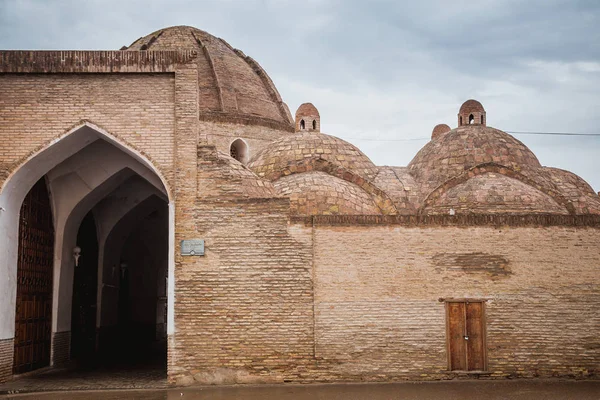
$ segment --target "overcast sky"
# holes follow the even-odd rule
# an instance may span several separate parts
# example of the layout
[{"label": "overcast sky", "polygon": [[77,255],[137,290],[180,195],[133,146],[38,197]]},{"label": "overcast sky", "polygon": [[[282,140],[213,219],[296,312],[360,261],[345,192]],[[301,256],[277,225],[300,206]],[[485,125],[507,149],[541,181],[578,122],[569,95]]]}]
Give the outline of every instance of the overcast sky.
[{"label": "overcast sky", "polygon": [[[293,114],[301,103],[310,101],[320,110],[322,131],[346,139],[360,147],[376,164],[405,166],[425,143],[435,125],[442,122],[456,128],[458,108],[466,99],[474,98],[482,102],[487,112],[488,125],[507,131],[600,133],[600,1],[556,0],[401,1],[397,0],[229,0],[213,1],[191,0],[0,0],[0,49],[118,49],[155,30],[172,25],[191,25],[223,38],[257,60],[270,75]],[[542,164],[571,170],[585,179],[600,192],[600,137],[514,135],[536,153]]]}]

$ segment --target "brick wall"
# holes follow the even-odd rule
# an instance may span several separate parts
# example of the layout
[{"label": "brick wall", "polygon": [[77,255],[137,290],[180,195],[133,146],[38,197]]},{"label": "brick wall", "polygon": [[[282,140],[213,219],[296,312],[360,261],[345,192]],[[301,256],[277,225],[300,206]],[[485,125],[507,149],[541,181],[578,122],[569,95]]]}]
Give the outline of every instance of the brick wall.
[{"label": "brick wall", "polygon": [[0,383],[4,382],[8,380],[12,377],[13,360],[14,352],[14,342],[12,338],[8,339],[0,340]]},{"label": "brick wall", "polygon": [[52,366],[60,366],[65,364],[69,361],[70,357],[70,351],[71,331],[65,331],[63,332],[54,332],[52,336],[51,357],[51,362]]},{"label": "brick wall", "polygon": [[551,227],[417,227],[381,225],[377,226],[318,226],[314,232],[314,247],[316,355],[321,371],[317,379],[352,380],[435,379],[448,377],[447,364],[444,303],[439,298],[487,298],[487,335],[489,372],[493,377],[516,376],[528,377],[539,376],[598,376],[600,361],[600,341],[596,334],[600,329],[600,316],[595,307],[600,299],[600,285],[598,273],[600,269],[600,230],[596,228]]},{"label": "brick wall", "polygon": [[28,74],[24,75],[8,74],[0,75],[0,118],[2,125],[0,132],[0,185],[14,167],[34,151],[63,134],[82,120],[88,120],[132,145],[146,155],[168,177],[172,176],[173,152],[173,134],[175,127],[174,102],[174,74]]},{"label": "brick wall", "polygon": [[198,201],[194,214],[197,237],[205,239],[206,256],[200,257],[184,257],[176,270],[175,334],[169,353],[170,362],[169,381],[181,384],[196,382],[203,383],[220,383],[281,382],[287,380],[308,380],[308,371],[313,359],[313,301],[312,297],[310,232],[288,227],[287,211],[290,205],[286,199],[238,201]]},{"label": "brick wall", "polygon": [[260,150],[269,143],[282,136],[287,135],[293,135],[291,132],[279,129],[257,125],[239,124],[224,122],[200,121],[199,128],[201,137],[206,137],[208,143],[216,146],[219,151],[230,154],[230,145],[235,139],[240,138],[244,139],[248,147],[247,159],[251,158]]}]

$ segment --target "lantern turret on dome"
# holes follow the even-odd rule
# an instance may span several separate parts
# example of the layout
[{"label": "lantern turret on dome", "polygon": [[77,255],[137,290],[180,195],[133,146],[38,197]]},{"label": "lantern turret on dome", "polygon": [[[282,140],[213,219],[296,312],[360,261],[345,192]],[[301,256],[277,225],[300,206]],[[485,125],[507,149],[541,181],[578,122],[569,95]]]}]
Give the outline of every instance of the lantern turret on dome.
[{"label": "lantern turret on dome", "polygon": [[481,125],[486,126],[486,113],[484,108],[480,102],[474,99],[470,99],[465,102],[461,105],[458,115],[458,126],[471,125]]},{"label": "lantern turret on dome", "polygon": [[303,103],[296,112],[295,121],[295,128],[296,132],[311,131],[320,132],[320,115],[318,111],[315,106],[311,103]]}]

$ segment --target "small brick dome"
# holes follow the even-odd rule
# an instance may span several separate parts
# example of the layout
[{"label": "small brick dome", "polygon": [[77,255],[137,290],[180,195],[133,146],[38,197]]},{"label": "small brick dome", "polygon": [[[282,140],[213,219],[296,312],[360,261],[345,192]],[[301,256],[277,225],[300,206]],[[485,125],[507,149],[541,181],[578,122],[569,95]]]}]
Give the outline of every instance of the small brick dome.
[{"label": "small brick dome", "polygon": [[448,125],[444,124],[439,124],[434,127],[434,128],[432,132],[431,139],[434,140],[446,133],[450,131],[451,129]]},{"label": "small brick dome", "polygon": [[449,179],[462,173],[467,169],[483,163],[494,163],[512,168],[517,171],[540,168],[541,166],[536,156],[521,142],[512,136],[497,129],[480,125],[464,125],[452,130],[444,135],[427,143],[416,155],[408,165],[409,171],[421,185],[432,190]]},{"label": "small brick dome", "polygon": [[291,213],[298,215],[335,215],[339,214],[350,215],[380,215],[381,211],[377,206],[373,198],[364,190],[355,184],[319,171],[313,171],[283,177],[274,182],[275,189],[279,195],[290,198]]},{"label": "small brick dome", "polygon": [[289,109],[282,100],[275,86],[268,75],[256,61],[239,50],[233,48],[225,41],[199,29],[187,26],[176,26],[159,30],[137,40],[123,50],[196,50],[198,54],[197,61],[199,71],[200,101],[199,107],[201,113],[218,113],[230,115],[237,120],[241,118],[252,119],[263,119],[271,122],[271,125],[281,125],[288,130],[292,128],[293,122]]},{"label": "small brick dome", "polygon": [[459,111],[459,114],[463,114],[475,112],[485,112],[485,110],[482,104],[478,101],[473,99],[469,99],[462,104]]},{"label": "small brick dome", "polygon": [[533,214],[545,213],[567,215],[568,211],[550,196],[527,184],[515,179],[496,173],[486,173],[474,177],[461,184],[451,188],[440,196],[433,205],[428,207],[424,210],[424,214],[448,214],[451,208],[458,214],[482,213],[489,214],[498,213]]},{"label": "small brick dome", "polygon": [[302,104],[301,104],[296,113],[296,117],[313,116],[320,116],[320,115],[316,107],[311,103],[304,103]]},{"label": "small brick dome", "polygon": [[347,169],[361,177],[369,180],[377,174],[377,168],[370,159],[355,146],[337,137],[315,132],[304,131],[291,135],[282,137],[272,142],[259,151],[248,163],[248,167],[254,171],[258,176],[271,180],[276,180],[281,176],[296,172],[302,172],[314,169],[315,162],[323,160],[333,165]]}]

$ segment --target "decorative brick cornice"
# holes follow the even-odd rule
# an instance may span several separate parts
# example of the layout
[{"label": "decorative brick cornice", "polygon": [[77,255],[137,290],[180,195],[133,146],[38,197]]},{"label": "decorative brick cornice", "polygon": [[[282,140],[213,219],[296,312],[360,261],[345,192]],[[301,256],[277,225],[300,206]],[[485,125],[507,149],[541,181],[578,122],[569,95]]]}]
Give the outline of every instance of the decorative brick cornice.
[{"label": "decorative brick cornice", "polygon": [[176,66],[180,64],[186,64],[197,56],[197,50],[158,51],[81,51],[67,50],[69,51],[0,51],[0,73],[162,73],[175,72]]},{"label": "decorative brick cornice", "polygon": [[294,216],[290,218],[290,223],[320,226],[376,226],[397,225],[411,227],[459,227],[482,226],[535,227],[586,227],[600,229],[600,215],[567,215],[545,214],[493,214],[470,214],[468,215],[373,215],[321,215],[304,217],[300,216]]}]

